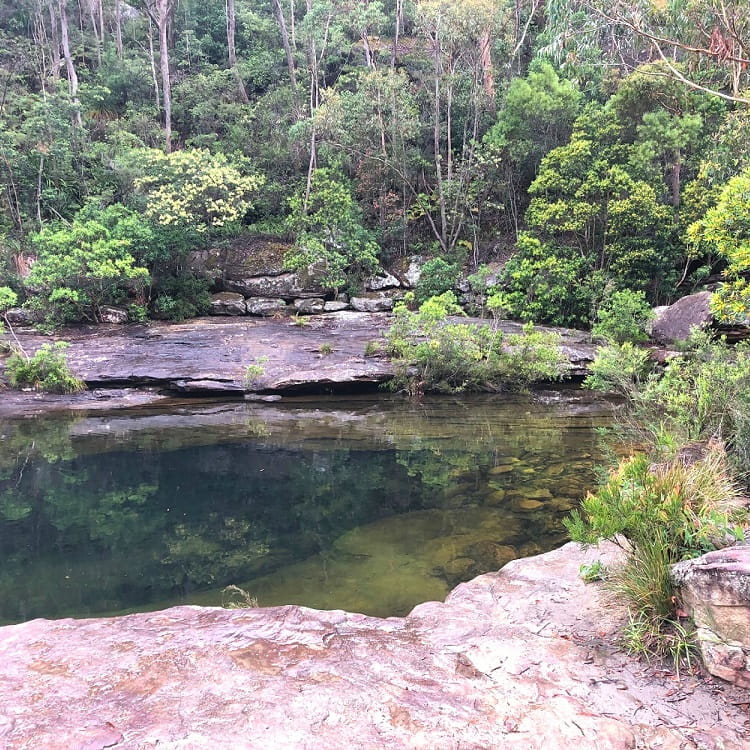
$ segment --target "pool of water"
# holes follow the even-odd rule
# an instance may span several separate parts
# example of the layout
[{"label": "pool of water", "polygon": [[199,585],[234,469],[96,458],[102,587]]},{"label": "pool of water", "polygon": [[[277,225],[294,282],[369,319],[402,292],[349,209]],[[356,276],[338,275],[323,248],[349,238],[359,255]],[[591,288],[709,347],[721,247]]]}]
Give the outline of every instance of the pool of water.
[{"label": "pool of water", "polygon": [[414,401],[388,397],[285,400],[277,404],[232,403],[173,406],[169,411],[137,410],[0,421],[0,622],[7,623],[38,617],[89,616],[158,608],[178,603],[219,604],[231,595],[221,589],[230,585],[242,587],[262,606],[293,603],[322,608],[338,608],[384,616],[404,614],[421,601],[443,598],[457,583],[501,566],[511,559],[551,549],[565,540],[562,518],[594,483],[593,467],[601,460],[597,428],[609,422],[610,407],[578,391],[522,397],[443,398]]}]

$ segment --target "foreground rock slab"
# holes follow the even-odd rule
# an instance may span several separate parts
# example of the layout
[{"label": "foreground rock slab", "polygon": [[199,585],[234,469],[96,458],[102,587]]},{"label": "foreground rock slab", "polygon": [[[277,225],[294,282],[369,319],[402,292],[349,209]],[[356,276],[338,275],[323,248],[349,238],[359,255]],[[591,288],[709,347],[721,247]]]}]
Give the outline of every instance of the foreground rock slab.
[{"label": "foreground rock slab", "polygon": [[570,544],[554,553],[512,562],[497,573],[485,575],[458,587],[445,602],[420,604],[407,618],[379,619],[340,611],[322,612],[294,606],[251,610],[228,610],[187,607],[110,619],[36,621],[0,629],[0,747],[60,750],[115,748],[341,748],[510,749],[739,748],[750,746],[742,698],[735,688],[684,676],[681,683],[657,670],[633,662],[617,648],[615,634],[625,615],[577,578],[578,565],[599,555]]}]

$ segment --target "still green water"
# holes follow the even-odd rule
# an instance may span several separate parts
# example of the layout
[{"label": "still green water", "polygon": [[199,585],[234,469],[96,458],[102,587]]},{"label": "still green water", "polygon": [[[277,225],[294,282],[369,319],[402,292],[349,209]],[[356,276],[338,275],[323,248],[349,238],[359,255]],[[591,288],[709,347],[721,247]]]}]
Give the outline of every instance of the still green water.
[{"label": "still green water", "polygon": [[292,603],[321,608],[338,608],[384,616],[404,614],[421,601],[443,598],[457,583],[498,567],[513,558],[549,550],[566,540],[561,520],[594,482],[593,468],[600,458],[596,428],[609,422],[609,407],[584,393],[574,391],[522,397],[439,398],[416,402],[390,397],[284,401],[274,405],[234,403],[173,406],[169,412],[145,410],[3,421],[0,425],[0,621],[7,623],[38,617],[88,616],[158,608],[178,603],[221,604],[227,584],[242,586],[263,606]]}]

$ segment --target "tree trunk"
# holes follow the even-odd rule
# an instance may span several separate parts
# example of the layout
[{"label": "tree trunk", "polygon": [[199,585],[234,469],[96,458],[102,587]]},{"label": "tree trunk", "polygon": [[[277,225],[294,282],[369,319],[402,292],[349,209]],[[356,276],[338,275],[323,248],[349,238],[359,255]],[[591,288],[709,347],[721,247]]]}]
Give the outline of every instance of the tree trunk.
[{"label": "tree trunk", "polygon": [[121,4],[121,0],[115,0],[114,9],[114,24],[115,40],[117,55],[119,60],[123,59],[122,23]]},{"label": "tree trunk", "polygon": [[48,7],[50,19],[50,29],[52,57],[52,72],[53,80],[58,81],[61,67],[60,48],[60,42],[58,24],[53,4],[50,0]]},{"label": "tree trunk", "polygon": [[249,104],[249,99],[239,70],[237,67],[235,42],[236,22],[235,0],[227,0],[227,30],[228,60],[229,66],[233,73],[237,82],[240,97],[245,104]]},{"label": "tree trunk", "polygon": [[485,93],[490,101],[494,102],[495,98],[495,87],[494,74],[491,54],[492,42],[490,30],[486,29],[482,34],[480,41],[480,55],[483,77],[483,88]]},{"label": "tree trunk", "polygon": [[168,51],[168,15],[171,4],[164,0],[160,0],[159,32],[160,52],[160,68],[162,83],[162,91],[165,125],[165,150],[168,155],[172,151],[171,97],[171,88]]},{"label": "tree trunk", "polygon": [[60,26],[60,33],[62,50],[65,61],[70,95],[76,108],[76,113],[75,117],[77,125],[81,127],[82,123],[80,109],[80,102],[77,95],[79,84],[78,79],[73,62],[70,50],[68,34],[68,26],[66,10],[67,0],[58,0],[58,6]]},{"label": "tree trunk", "polygon": [[170,153],[172,149],[171,95],[171,87],[169,65],[169,24],[175,0],[146,0],[146,8],[149,15],[157,26],[159,34],[160,62],[160,70],[165,132],[165,153]]},{"label": "tree trunk", "polygon": [[157,108],[161,105],[160,87],[159,86],[153,40],[153,24],[151,16],[148,17],[148,34],[149,58],[155,95],[155,104]]},{"label": "tree trunk", "polygon": [[273,0],[274,11],[281,35],[282,39],[282,43],[285,53],[293,94],[295,110],[299,115],[299,104],[297,98],[297,88],[296,73],[292,48],[283,11],[280,0]]}]

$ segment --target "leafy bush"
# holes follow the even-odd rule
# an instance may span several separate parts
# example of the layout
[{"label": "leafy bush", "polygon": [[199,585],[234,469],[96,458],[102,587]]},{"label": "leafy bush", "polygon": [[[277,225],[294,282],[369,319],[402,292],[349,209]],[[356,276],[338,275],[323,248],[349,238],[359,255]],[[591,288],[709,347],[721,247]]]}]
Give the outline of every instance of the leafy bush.
[{"label": "leafy bush", "polygon": [[598,349],[594,360],[590,367],[590,373],[583,381],[584,387],[594,390],[606,392],[612,392],[632,400],[640,393],[643,383],[651,369],[648,350],[636,348],[631,342],[620,344],[612,344]]},{"label": "leafy bush", "polygon": [[180,321],[209,313],[212,298],[208,290],[209,283],[204,279],[190,275],[161,278],[156,285],[155,298],[152,306],[154,317],[167,320]]},{"label": "leafy bush", "polygon": [[[110,209],[95,218],[89,218],[91,212],[84,212],[70,224],[59,223],[45,228],[32,238],[38,257],[25,281],[34,308],[44,312],[48,323],[54,325],[86,319],[98,320],[100,306],[110,304],[116,304],[129,294],[140,294],[149,280],[148,269],[138,266],[132,253],[133,241],[115,227],[110,229]],[[122,214],[119,220],[129,224],[133,222],[133,216]]]},{"label": "leafy bush", "polygon": [[518,239],[518,252],[510,258],[503,269],[499,286],[488,302],[488,306],[503,309],[512,317],[527,322],[543,322],[559,325],[577,326],[588,321],[591,296],[586,284],[580,280],[586,273],[581,259],[521,232]]},{"label": "leafy bush", "polygon": [[3,285],[0,289],[0,334],[4,333],[4,316],[7,311],[8,310],[16,305],[18,299],[16,293],[9,287]]},{"label": "leafy bush", "polygon": [[674,600],[669,574],[671,565],[683,559],[696,556],[743,538],[739,491],[731,475],[723,445],[711,442],[696,461],[679,456],[660,464],[653,465],[649,456],[642,454],[624,459],[596,493],[589,493],[578,510],[573,510],[566,526],[573,540],[586,544],[595,544],[601,539],[611,539],[628,552],[624,567],[612,571],[612,588],[626,599],[632,610],[655,622],[668,619],[673,614]]},{"label": "leafy bush", "polygon": [[527,326],[522,334],[506,335],[490,326],[448,322],[446,316],[461,313],[453,292],[428,299],[415,313],[402,304],[395,309],[395,320],[386,337],[396,373],[390,387],[414,393],[429,391],[451,392],[464,391],[496,391],[522,389],[536,381],[561,379],[565,357],[560,350],[558,335],[535,331],[532,326]]},{"label": "leafy bush", "polygon": [[65,342],[57,342],[53,344],[45,344],[30,357],[26,357],[22,352],[17,351],[11,355],[6,364],[6,372],[12,387],[29,387],[48,392],[65,394],[77,392],[85,389],[85,384],[71,373],[68,366],[65,351],[69,345]]},{"label": "leafy bush", "polygon": [[649,377],[635,401],[635,418],[644,424],[660,421],[681,443],[719,437],[725,442],[735,467],[744,475],[750,470],[750,345],[744,342],[732,348],[723,341],[712,341],[708,333],[697,333],[691,339],[689,351],[671,360],[661,377]]},{"label": "leafy bush", "polygon": [[592,329],[592,333],[595,338],[601,338],[611,343],[620,344],[627,342],[638,342],[645,341],[648,337],[645,330],[645,326],[654,316],[652,308],[648,303],[644,293],[640,291],[636,292],[626,289],[615,292],[607,298],[597,312],[597,321]]},{"label": "leafy bush", "polygon": [[301,189],[288,201],[292,212],[286,225],[295,235],[295,246],[285,259],[285,266],[291,270],[298,270],[320,261],[325,265],[324,284],[331,289],[356,287],[363,278],[377,271],[379,267],[379,249],[372,232],[363,226],[361,211],[352,194],[351,186],[346,178],[331,169],[321,168],[313,171],[308,195]]},{"label": "leafy bush", "polygon": [[453,289],[458,279],[459,273],[459,268],[457,264],[451,264],[440,258],[434,258],[426,262],[422,268],[420,276],[415,289],[415,298],[419,304],[426,302],[430,297],[437,296]]}]

